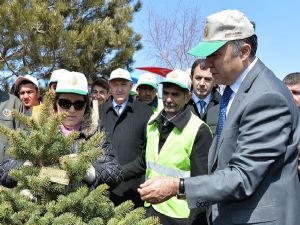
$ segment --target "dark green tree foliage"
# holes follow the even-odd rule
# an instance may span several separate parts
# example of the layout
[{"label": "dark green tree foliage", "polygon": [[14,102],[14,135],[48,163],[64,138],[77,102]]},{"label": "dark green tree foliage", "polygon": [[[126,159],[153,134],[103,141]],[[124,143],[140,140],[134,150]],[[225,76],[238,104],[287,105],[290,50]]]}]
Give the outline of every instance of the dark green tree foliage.
[{"label": "dark green tree foliage", "polygon": [[95,73],[108,74],[114,69],[118,67],[128,67],[133,62],[132,57],[135,51],[141,48],[140,40],[141,36],[135,33],[129,25],[133,18],[133,14],[139,10],[141,6],[140,1],[125,0],[17,0],[9,0],[5,1],[0,1],[0,70],[9,72],[5,77],[1,76],[4,80],[12,76],[30,74],[39,78],[48,78],[53,69],[62,68],[82,72],[89,78],[95,77]]},{"label": "dark green tree foliage", "polygon": [[[0,134],[6,136],[9,140],[10,145],[8,152],[11,157],[21,162],[26,162],[18,169],[12,170],[9,175],[18,181],[16,188],[8,189],[0,186],[0,224],[5,224],[18,225],[25,224],[29,225],[72,224],[84,225],[82,224],[97,225],[105,224],[114,225],[155,225],[159,223],[157,218],[145,218],[144,212],[143,208],[133,209],[133,203],[129,201],[125,202],[116,208],[109,199],[108,186],[104,184],[99,186],[95,189],[91,190],[82,182],[81,182],[89,167],[101,153],[98,144],[104,136],[100,133],[86,141],[81,141],[78,146],[77,158],[69,158],[70,148],[74,140],[79,135],[75,132],[66,137],[59,132],[59,124],[66,115],[56,115],[52,113],[53,95],[47,94],[38,120],[27,117],[14,111],[14,116],[25,124],[26,129],[14,131],[0,124]],[[48,176],[41,178],[40,173],[42,167],[48,167],[60,169],[66,171],[70,181],[68,185],[51,182]],[[25,191],[27,195],[21,194]]]}]

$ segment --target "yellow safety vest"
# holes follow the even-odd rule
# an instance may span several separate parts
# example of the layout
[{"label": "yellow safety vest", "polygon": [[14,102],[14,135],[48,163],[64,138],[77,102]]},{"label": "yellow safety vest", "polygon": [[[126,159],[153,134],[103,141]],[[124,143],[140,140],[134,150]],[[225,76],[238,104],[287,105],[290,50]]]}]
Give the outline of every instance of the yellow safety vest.
[{"label": "yellow safety vest", "polygon": [[[157,122],[149,122],[147,126],[147,134],[146,159],[146,180],[158,176],[164,176],[180,178],[190,177],[190,156],[195,138],[200,126],[204,122],[192,113],[190,119],[182,131],[181,131],[174,127],[161,149],[158,153],[159,139],[160,135],[157,126]],[[175,197],[172,198],[162,203],[152,205],[153,208],[160,213],[173,218],[188,218],[190,211],[187,204],[187,201],[183,199],[178,199]],[[149,208],[150,204],[146,202],[144,206]],[[153,115],[149,121],[151,121],[156,117]]]}]

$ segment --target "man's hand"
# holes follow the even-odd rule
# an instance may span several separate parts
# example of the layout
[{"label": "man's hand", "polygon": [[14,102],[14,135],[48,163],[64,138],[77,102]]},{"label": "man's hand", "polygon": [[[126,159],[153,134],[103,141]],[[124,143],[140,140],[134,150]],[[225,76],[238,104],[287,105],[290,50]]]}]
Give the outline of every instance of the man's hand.
[{"label": "man's hand", "polygon": [[178,191],[179,185],[179,179],[177,178],[165,177],[155,177],[146,181],[142,184],[141,184],[139,189],[138,187],[138,191],[141,197],[141,199],[150,203],[155,204],[163,202],[176,195]]}]

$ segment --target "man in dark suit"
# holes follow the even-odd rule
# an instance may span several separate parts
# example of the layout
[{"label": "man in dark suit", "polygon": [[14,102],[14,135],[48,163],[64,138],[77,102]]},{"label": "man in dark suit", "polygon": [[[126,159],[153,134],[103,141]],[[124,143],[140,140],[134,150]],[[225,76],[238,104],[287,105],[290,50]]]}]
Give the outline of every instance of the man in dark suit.
[{"label": "man in dark suit", "polygon": [[219,106],[220,94],[217,89],[213,78],[209,68],[203,68],[206,60],[201,59],[197,59],[193,64],[191,70],[191,76],[193,88],[192,93],[192,98],[189,103],[192,107],[192,112],[208,124],[213,134],[215,134],[216,128],[218,122]]},{"label": "man in dark suit", "polygon": [[206,57],[205,64],[211,71],[216,83],[226,85],[220,104],[220,112],[217,132],[209,152],[208,163],[209,175],[188,178],[174,179],[162,177],[146,181],[139,190],[143,199],[155,203],[164,201],[177,193],[185,194],[190,208],[208,206],[212,211],[212,224],[217,225],[246,224],[262,224],[267,225],[284,224],[295,225],[299,224],[300,218],[299,210],[300,204],[300,184],[297,173],[297,146],[300,140],[300,129],[299,112],[289,91],[281,81],[256,57],[257,39],[253,26],[244,14],[236,10],[224,10],[207,17],[203,41],[188,53],[200,57]]},{"label": "man in dark suit", "polygon": [[[130,95],[130,91],[132,87],[132,82],[130,74],[127,70],[119,68],[111,72],[109,83],[110,92],[112,97],[106,102],[99,106],[99,115],[104,124],[104,127],[108,130],[112,143],[114,152],[121,166],[126,165],[127,168],[131,166],[138,156],[144,152],[145,148],[145,135],[147,123],[152,113],[151,107],[144,103],[133,100]],[[119,186],[113,189],[110,196],[112,201],[117,205],[127,200],[132,200],[136,206],[142,206],[143,204],[137,191],[138,186],[144,179],[142,175],[137,178],[122,182]]]}]

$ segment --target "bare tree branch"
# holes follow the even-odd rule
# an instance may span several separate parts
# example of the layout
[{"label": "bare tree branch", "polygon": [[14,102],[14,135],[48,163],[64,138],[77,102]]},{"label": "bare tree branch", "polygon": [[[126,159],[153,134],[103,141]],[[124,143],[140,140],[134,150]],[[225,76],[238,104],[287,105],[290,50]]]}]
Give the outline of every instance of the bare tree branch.
[{"label": "bare tree branch", "polygon": [[199,14],[197,8],[188,8],[181,2],[176,8],[175,12],[170,16],[169,14],[159,15],[155,14],[153,10],[149,9],[147,20],[148,22],[145,40],[149,45],[148,55],[157,60],[159,64],[167,67],[171,69],[178,68],[185,70],[191,66],[194,60],[195,59],[186,53],[200,41],[201,33],[201,22],[199,18]]}]

